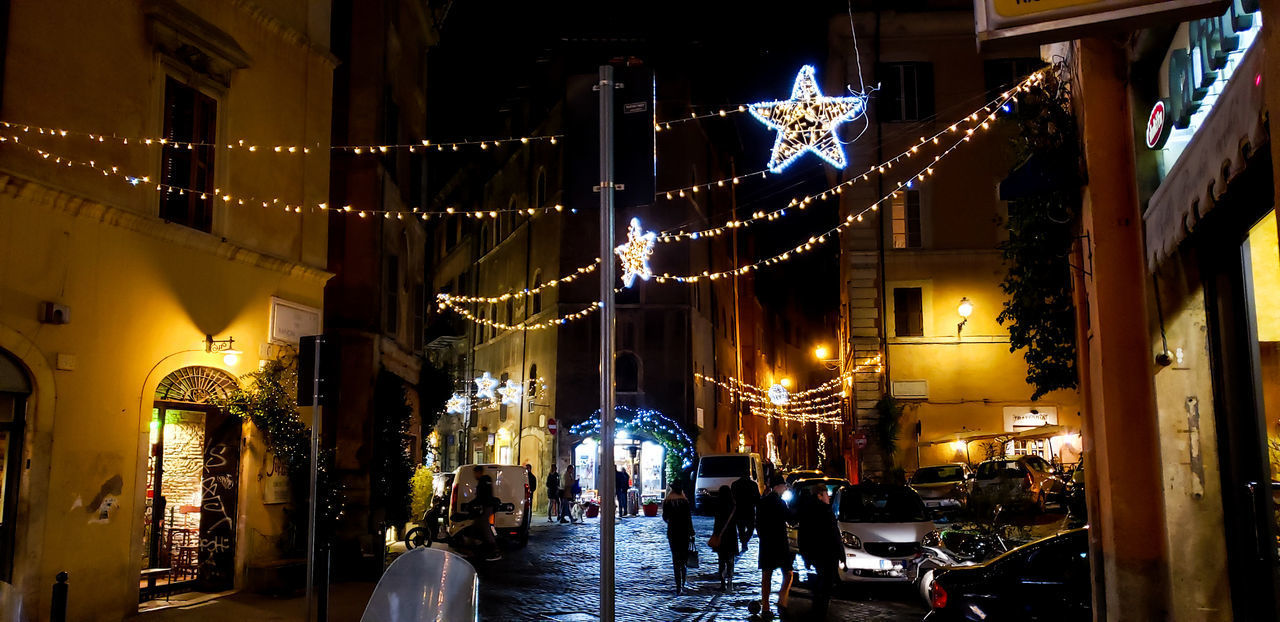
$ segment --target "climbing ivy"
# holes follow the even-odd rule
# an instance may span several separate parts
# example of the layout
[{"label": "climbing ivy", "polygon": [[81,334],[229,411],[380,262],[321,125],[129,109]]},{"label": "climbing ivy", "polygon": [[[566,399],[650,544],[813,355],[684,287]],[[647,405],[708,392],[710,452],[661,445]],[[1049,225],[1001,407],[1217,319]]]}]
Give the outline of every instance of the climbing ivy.
[{"label": "climbing ivy", "polygon": [[1077,235],[1074,221],[1080,205],[1078,141],[1075,119],[1071,111],[1070,84],[1051,71],[1019,98],[1014,114],[1019,130],[1013,144],[1021,162],[1010,177],[1022,174],[1034,188],[1009,202],[1008,240],[998,246],[1009,269],[1000,287],[1008,297],[997,320],[1009,330],[1011,353],[1022,349],[1027,368],[1026,380],[1034,389],[1031,399],[1036,400],[1052,391],[1078,387],[1074,308],[1070,258]]}]

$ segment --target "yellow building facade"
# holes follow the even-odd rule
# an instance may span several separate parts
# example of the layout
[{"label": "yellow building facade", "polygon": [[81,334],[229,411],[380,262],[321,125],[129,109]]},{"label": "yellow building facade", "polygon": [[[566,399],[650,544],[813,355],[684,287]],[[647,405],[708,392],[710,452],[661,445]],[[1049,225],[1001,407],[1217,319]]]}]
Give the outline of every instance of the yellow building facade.
[{"label": "yellow building facade", "polygon": [[[14,371],[0,392],[14,408],[6,415],[3,527],[6,576],[0,578],[0,620],[43,620],[49,617],[50,587],[59,571],[69,573],[71,620],[117,620],[136,612],[149,587],[188,582],[183,589],[210,590],[243,587],[254,565],[278,557],[285,516],[274,468],[266,458],[260,432],[211,408],[209,401],[319,327],[326,262],[326,215],[316,207],[327,200],[332,58],[327,52],[329,4],[316,2],[76,2],[11,4],[1,117],[7,124],[0,152],[0,356]],[[170,475],[157,490],[157,470]]]}]

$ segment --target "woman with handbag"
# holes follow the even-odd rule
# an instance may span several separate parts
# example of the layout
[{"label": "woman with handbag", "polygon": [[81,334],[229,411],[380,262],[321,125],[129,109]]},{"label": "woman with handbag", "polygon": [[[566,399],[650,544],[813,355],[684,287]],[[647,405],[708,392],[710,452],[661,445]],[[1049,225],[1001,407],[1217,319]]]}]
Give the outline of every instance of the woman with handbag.
[{"label": "woman with handbag", "polygon": [[720,487],[717,497],[717,507],[713,529],[713,533],[708,543],[711,548],[717,552],[719,563],[719,571],[722,591],[732,591],[732,583],[734,572],[734,563],[738,550],[738,541],[736,535],[732,530],[734,526],[735,505],[731,489],[728,485]]},{"label": "woman with handbag", "polygon": [[687,574],[687,568],[691,555],[696,559],[697,550],[691,550],[694,536],[691,507],[679,484],[673,484],[664,500],[662,508],[662,516],[667,525],[667,537],[672,558],[677,596],[683,592]]}]

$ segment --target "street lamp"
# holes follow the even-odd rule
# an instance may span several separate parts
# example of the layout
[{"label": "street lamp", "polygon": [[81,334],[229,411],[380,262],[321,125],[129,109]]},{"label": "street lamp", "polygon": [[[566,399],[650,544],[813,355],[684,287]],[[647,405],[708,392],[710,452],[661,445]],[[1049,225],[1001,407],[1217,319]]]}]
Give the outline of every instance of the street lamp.
[{"label": "street lamp", "polygon": [[957,308],[957,312],[962,319],[957,326],[957,335],[959,336],[967,322],[973,310],[973,305],[967,297],[962,297]]},{"label": "street lamp", "polygon": [[822,345],[818,345],[820,346],[815,347],[814,352],[815,358],[820,361],[824,361],[828,358],[829,352],[827,348]]}]

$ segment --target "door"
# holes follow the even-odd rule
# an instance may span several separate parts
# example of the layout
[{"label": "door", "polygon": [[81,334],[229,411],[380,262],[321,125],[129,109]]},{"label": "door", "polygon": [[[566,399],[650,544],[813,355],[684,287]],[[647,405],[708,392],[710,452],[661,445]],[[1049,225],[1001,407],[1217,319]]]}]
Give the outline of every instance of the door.
[{"label": "door", "polygon": [[1210,295],[1209,313],[1214,332],[1212,342],[1218,434],[1222,476],[1225,531],[1233,607],[1236,620],[1280,620],[1280,575],[1277,571],[1277,545],[1276,484],[1280,454],[1280,249],[1277,245],[1276,211],[1269,209],[1260,219],[1242,225],[1245,236],[1228,238],[1220,252],[1206,254],[1206,293]]}]

